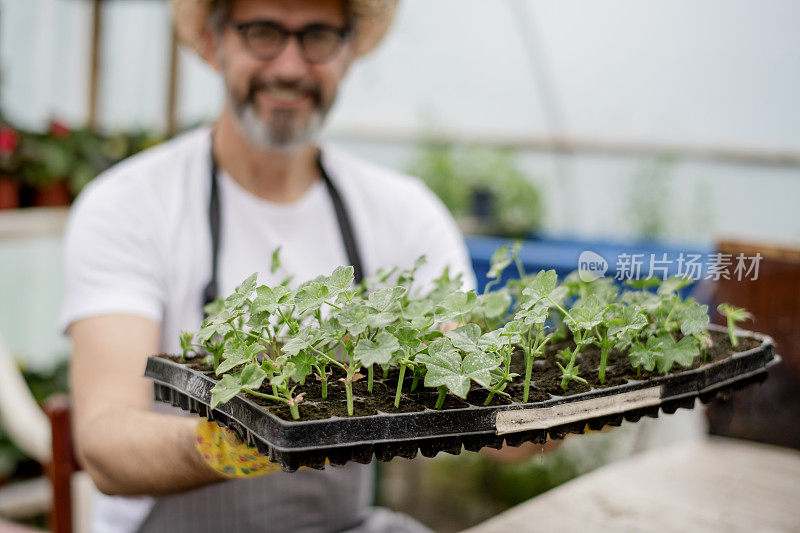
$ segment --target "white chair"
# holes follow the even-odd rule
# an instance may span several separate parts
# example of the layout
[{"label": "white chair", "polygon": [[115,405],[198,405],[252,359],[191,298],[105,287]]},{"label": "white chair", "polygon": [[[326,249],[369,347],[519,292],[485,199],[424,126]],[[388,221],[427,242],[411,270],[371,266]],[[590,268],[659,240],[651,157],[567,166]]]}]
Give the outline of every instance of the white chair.
[{"label": "white chair", "polygon": [[[16,508],[50,509],[54,533],[87,532],[93,498],[97,491],[87,474],[81,471],[73,458],[69,425],[69,401],[66,397],[53,398],[43,410],[33,397],[3,339],[0,334],[0,424],[11,439],[21,450],[48,468],[50,483],[30,486],[28,491],[15,491],[15,504]],[[11,490],[13,486],[1,490]]]}]

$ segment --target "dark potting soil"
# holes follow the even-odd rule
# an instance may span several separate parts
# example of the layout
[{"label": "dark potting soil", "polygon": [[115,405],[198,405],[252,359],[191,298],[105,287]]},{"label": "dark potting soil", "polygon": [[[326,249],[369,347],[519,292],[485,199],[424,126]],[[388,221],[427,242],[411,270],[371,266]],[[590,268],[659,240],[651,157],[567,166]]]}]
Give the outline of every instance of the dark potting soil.
[{"label": "dark potting soil", "polygon": [[[575,345],[570,342],[563,342],[548,347],[545,356],[534,361],[528,402],[541,402],[556,396],[567,396],[595,389],[621,385],[633,380],[646,380],[662,376],[656,372],[642,371],[640,375],[630,365],[627,354],[612,350],[607,364],[605,383],[600,383],[598,376],[600,349],[592,346],[586,348],[577,356],[578,374],[588,382],[570,381],[565,391],[561,386],[561,372],[556,365],[558,351]],[[407,370],[403,384],[399,406],[394,406],[399,371],[392,368],[385,379],[380,368],[376,368],[372,393],[368,391],[367,377],[353,383],[354,416],[367,416],[382,413],[401,413],[418,412],[434,408],[438,397],[438,391],[423,387],[422,378],[412,393],[413,378]],[[311,375],[294,393],[305,393],[303,402],[299,406],[300,420],[319,420],[337,416],[347,417],[346,393],[344,385],[339,379],[344,377],[344,372],[334,366],[328,378],[327,398],[323,399],[321,383]],[[726,332],[710,331],[713,345],[707,349],[707,359],[704,363],[699,356],[690,369],[727,359],[735,352],[740,352],[761,346],[761,341],[751,337],[739,337],[739,343],[734,349]],[[521,351],[516,351],[512,358],[511,371],[519,374],[505,391],[508,396],[496,394],[487,405],[496,406],[523,401],[525,367]],[[442,409],[453,409],[484,405],[490,392],[473,383],[465,401],[451,394],[446,396]],[[289,408],[283,404],[244,393],[248,400],[264,407],[275,416],[288,421],[292,420]],[[213,368],[199,361],[183,359],[175,356],[161,355],[165,358],[206,374],[216,380]],[[677,373],[689,369],[676,365],[671,373]],[[263,384],[260,391],[266,393],[272,392],[268,384]]]}]

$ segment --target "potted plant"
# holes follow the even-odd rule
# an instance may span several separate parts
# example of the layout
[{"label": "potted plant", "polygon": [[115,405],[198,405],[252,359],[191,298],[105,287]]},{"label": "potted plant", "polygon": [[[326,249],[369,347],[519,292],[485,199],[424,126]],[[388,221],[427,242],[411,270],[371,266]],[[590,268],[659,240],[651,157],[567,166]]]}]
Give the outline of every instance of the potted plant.
[{"label": "potted plant", "polygon": [[18,176],[19,168],[19,160],[18,149],[20,136],[17,130],[7,124],[0,126],[0,209],[11,209],[19,207],[19,197],[20,193]]},{"label": "potted plant", "polygon": [[[69,162],[66,181],[71,197],[76,197],[85,186],[100,173],[122,160],[133,155],[138,152],[162,142],[162,138],[147,132],[118,133],[111,135],[102,134],[86,128],[74,129],[64,135],[64,126],[60,128],[51,128],[51,136],[64,142],[63,148],[68,155]],[[58,131],[60,135],[54,135],[54,131]]]},{"label": "potted plant", "polygon": [[32,189],[32,205],[39,207],[51,207],[69,205],[71,197],[67,181],[74,161],[74,154],[70,146],[70,130],[60,123],[52,122],[48,134],[30,134],[24,148],[24,162],[23,169],[25,184]]},{"label": "potted plant", "polygon": [[[460,291],[460,280],[444,272],[426,293],[414,286],[414,275],[424,259],[405,272],[383,271],[354,288],[352,267],[343,267],[291,289],[288,283],[258,287],[254,273],[228,297],[209,305],[209,317],[198,332],[182,334],[180,355],[149,358],[146,374],[156,382],[156,397],[208,415],[243,432],[290,471],[300,465],[324,466],[324,459],[344,461],[391,457],[413,448],[432,453],[501,444],[546,438],[605,424],[693,405],[696,397],[706,399],[730,387],[762,376],[775,360],[770,339],[756,334],[738,335],[735,343],[726,331],[709,325],[708,307],[680,295],[688,280],[680,278],[634,280],[622,289],[607,277],[585,282],[576,272],[560,281],[554,270],[529,274],[523,270],[516,247],[503,247],[494,253],[487,292]],[[518,267],[519,278],[497,289],[504,270]]]}]

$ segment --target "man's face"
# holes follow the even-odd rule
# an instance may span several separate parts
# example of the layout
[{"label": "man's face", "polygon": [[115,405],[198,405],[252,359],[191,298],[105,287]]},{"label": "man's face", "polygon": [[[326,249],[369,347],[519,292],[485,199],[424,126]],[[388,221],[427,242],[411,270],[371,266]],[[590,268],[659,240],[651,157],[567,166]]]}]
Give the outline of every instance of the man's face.
[{"label": "man's face", "polygon": [[235,0],[232,4],[228,22],[220,34],[212,38],[216,57],[207,59],[224,75],[227,100],[242,132],[253,144],[268,149],[294,150],[312,142],[335,99],[338,86],[346,71],[352,58],[352,47],[348,40],[328,61],[311,63],[304,59],[298,38],[291,36],[280,54],[271,59],[259,58],[247,45],[246,40],[233,25],[258,21],[272,23],[291,31],[296,31],[313,26],[322,25],[343,30],[346,25],[344,0]]}]

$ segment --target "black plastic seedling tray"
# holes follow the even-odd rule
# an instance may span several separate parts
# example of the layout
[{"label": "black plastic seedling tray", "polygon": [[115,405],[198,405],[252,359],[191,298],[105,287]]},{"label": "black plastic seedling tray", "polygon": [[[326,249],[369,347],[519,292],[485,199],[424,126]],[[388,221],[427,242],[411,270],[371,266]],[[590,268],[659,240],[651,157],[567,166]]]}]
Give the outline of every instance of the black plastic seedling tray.
[{"label": "black plastic seedling tray", "polygon": [[349,461],[368,463],[374,459],[388,461],[397,456],[412,458],[419,452],[428,458],[443,452],[458,454],[462,448],[473,451],[486,447],[499,448],[505,443],[514,447],[528,441],[542,443],[548,438],[562,438],[569,433],[583,433],[587,427],[595,431],[607,425],[618,426],[624,420],[634,422],[645,416],[658,417],[660,410],[670,415],[680,408],[693,408],[698,397],[705,404],[715,397],[765,379],[767,370],[781,359],[773,353],[774,342],[769,336],[749,332],[740,332],[761,341],[760,346],[698,368],[643,381],[629,381],[625,384],[526,404],[518,403],[496,406],[472,406],[461,408],[403,413],[381,413],[367,416],[335,417],[318,420],[286,421],[272,414],[265,408],[240,395],[214,409],[209,408],[212,388],[217,381],[203,373],[162,357],[148,358],[145,376],[153,380],[155,399],[201,415],[235,431],[248,443],[290,472],[302,466],[321,469],[327,464],[342,465]]}]

